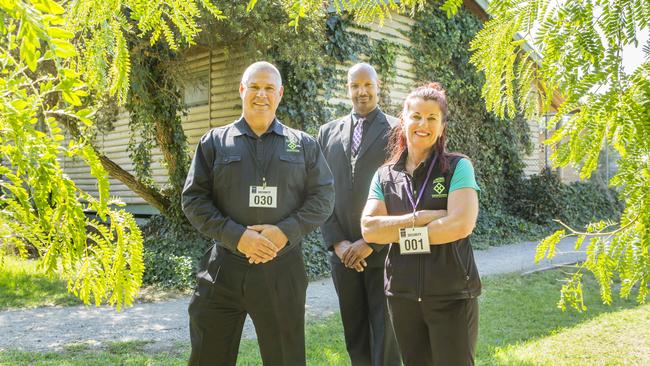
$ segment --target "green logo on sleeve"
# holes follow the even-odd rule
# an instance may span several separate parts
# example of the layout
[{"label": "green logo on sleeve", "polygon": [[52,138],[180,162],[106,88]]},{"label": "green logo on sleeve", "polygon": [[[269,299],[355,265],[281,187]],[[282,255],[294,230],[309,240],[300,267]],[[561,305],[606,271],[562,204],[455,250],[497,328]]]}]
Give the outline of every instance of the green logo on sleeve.
[{"label": "green logo on sleeve", "polygon": [[446,188],[444,184],[446,178],[442,177],[438,177],[433,180],[432,185],[434,193],[433,193],[431,197],[434,198],[445,198],[448,196],[445,192]]}]

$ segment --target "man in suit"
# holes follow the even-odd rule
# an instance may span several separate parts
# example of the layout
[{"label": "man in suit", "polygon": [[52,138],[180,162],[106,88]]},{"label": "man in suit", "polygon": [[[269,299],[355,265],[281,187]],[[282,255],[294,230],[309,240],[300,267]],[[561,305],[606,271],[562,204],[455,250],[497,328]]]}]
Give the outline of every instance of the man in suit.
[{"label": "man in suit", "polygon": [[377,169],[386,159],[389,135],[392,127],[398,123],[395,118],[384,114],[377,105],[378,101],[379,84],[376,72],[370,64],[360,63],[349,68],[347,80],[347,91],[354,108],[350,114],[327,123],[320,128],[318,138],[321,148],[334,176],[335,192],[335,211],[320,228],[327,248],[331,251],[330,262],[333,281],[338,295],[347,350],[353,366],[372,365],[400,365],[399,353],[392,328],[387,313],[383,282],[384,263],[387,251],[386,246],[374,245],[363,240],[360,227],[360,216],[367,199],[370,182]]}]

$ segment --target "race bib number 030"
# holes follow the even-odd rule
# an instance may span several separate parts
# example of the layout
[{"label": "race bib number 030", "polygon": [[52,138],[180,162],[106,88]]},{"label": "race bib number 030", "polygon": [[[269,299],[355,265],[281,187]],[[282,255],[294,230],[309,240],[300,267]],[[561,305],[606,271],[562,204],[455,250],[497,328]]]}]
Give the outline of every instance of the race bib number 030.
[{"label": "race bib number 030", "polygon": [[277,208],[277,187],[267,186],[266,187],[260,186],[250,186],[249,203],[249,207],[272,208]]},{"label": "race bib number 030", "polygon": [[428,231],[427,227],[417,227],[415,228],[403,228],[399,230],[399,238],[400,252],[402,255],[407,254],[413,254],[430,253],[430,249],[428,235]]}]

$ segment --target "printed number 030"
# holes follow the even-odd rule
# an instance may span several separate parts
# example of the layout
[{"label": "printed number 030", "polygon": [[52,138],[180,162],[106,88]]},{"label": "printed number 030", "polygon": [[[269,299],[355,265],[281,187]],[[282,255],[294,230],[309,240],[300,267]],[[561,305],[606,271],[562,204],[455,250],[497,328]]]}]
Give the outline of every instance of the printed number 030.
[{"label": "printed number 030", "polygon": [[254,199],[254,203],[257,205],[272,205],[272,196],[259,195],[255,195],[253,199]]}]

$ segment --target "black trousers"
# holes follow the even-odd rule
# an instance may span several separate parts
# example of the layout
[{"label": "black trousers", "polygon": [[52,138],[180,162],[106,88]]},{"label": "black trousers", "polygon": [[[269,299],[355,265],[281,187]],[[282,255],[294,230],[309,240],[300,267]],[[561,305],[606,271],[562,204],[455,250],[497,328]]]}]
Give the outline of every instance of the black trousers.
[{"label": "black trousers", "polygon": [[346,347],[353,366],[400,366],[399,351],[393,330],[389,319],[384,291],[384,271],[383,267],[372,268],[368,267],[362,272],[347,268],[336,258],[330,257],[330,263],[332,271],[332,277],[339,300],[340,310],[343,324]]},{"label": "black trousers", "polygon": [[263,364],[269,366],[306,365],[305,352],[304,318],[307,278],[300,248],[295,249],[267,263],[254,265],[220,247],[217,257],[211,265],[216,267],[214,284],[201,278],[189,305],[191,349],[189,365],[214,365],[235,366],[246,313],[249,314],[255,326]]},{"label": "black trousers", "polygon": [[405,366],[416,366],[449,365],[457,366],[474,365],[474,360],[478,328],[479,309],[477,298],[469,299],[442,301],[423,300],[419,302],[415,300],[390,296],[388,301],[391,318],[395,331],[400,350]]}]

